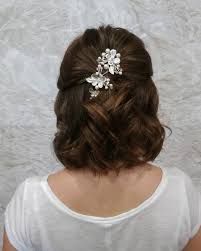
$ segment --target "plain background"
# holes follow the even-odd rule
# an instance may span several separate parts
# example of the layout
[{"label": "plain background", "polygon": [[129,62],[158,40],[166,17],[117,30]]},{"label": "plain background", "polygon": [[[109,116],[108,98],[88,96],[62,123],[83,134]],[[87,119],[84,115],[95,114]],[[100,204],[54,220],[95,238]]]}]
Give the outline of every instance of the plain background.
[{"label": "plain background", "polygon": [[35,175],[43,175],[50,171],[62,168],[61,164],[57,162],[52,152],[51,142],[56,129],[56,121],[53,109],[54,100],[57,93],[56,82],[62,57],[70,41],[81,32],[90,27],[96,27],[101,24],[110,24],[128,29],[143,39],[152,59],[154,73],[153,78],[158,89],[160,97],[159,116],[162,122],[171,127],[173,131],[172,135],[165,140],[162,151],[154,163],[171,168],[179,167],[190,175],[198,188],[201,189],[201,69],[201,30],[200,26],[201,20],[201,0],[185,0],[181,1],[173,0],[103,0],[99,1],[93,0],[0,0],[0,149],[0,231],[1,237],[3,230],[3,213],[17,185],[26,178]]}]

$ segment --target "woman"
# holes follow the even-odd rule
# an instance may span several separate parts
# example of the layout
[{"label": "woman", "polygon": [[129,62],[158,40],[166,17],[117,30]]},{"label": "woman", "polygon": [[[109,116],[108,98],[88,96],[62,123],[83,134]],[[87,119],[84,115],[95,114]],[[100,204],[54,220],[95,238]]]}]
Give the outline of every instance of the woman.
[{"label": "woman", "polygon": [[151,77],[153,75],[151,58],[144,45],[143,41],[129,31],[124,28],[100,25],[101,27],[88,29],[82,34],[75,38],[68,47],[61,64],[57,85],[59,90],[54,107],[57,118],[57,130],[53,143],[54,152],[64,168],[59,171],[42,176],[34,176],[28,178],[18,186],[5,211],[4,250],[78,251],[82,250],[93,251],[113,250],[118,251],[130,250],[141,251],[196,251],[201,250],[201,197],[189,176],[180,169],[160,167],[149,163],[155,159],[161,151],[165,137],[165,126],[161,124],[157,116],[159,99],[156,87]]}]

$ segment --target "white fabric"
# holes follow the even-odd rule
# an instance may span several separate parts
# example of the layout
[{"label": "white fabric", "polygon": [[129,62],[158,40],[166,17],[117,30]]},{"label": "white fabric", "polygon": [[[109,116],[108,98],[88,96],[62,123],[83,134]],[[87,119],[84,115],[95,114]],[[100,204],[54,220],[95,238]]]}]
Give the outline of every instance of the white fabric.
[{"label": "white fabric", "polygon": [[176,168],[166,168],[162,167],[163,175],[161,182],[151,197],[150,197],[137,207],[131,210],[113,217],[100,217],[85,215],[81,214],[70,209],[58,199],[51,189],[47,182],[48,174],[44,176],[33,176],[28,178],[18,186],[5,211],[5,226],[8,237],[13,246],[19,251],[56,251],[84,251],[123,251],[148,251],[152,250],[157,251],[181,251],[187,243],[197,232],[201,224],[201,195],[195,187],[190,177],[180,169]]}]

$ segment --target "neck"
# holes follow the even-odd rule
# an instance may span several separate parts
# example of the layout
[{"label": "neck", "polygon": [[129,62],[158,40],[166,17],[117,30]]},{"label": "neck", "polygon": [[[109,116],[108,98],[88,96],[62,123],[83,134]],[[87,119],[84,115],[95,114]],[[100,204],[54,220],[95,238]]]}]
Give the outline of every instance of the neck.
[{"label": "neck", "polygon": [[123,182],[125,183],[129,181],[134,179],[135,180],[142,176],[144,173],[152,168],[152,164],[147,163],[139,166],[135,166],[133,169],[129,169],[121,170],[118,177],[114,172],[110,171],[109,170],[108,175],[103,176],[99,177],[95,177],[89,170],[82,171],[84,170],[79,170],[73,171],[66,168],[62,170],[69,175],[75,182],[81,183],[85,183],[85,185],[89,184],[93,185],[99,183],[99,184],[108,185],[113,184],[111,185],[118,184]]}]

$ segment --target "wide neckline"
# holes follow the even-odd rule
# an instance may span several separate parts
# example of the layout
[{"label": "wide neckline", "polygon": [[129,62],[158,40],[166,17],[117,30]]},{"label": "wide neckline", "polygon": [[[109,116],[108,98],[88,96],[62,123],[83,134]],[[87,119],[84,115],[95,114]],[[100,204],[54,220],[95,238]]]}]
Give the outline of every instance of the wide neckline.
[{"label": "wide neckline", "polygon": [[108,217],[104,217],[89,215],[82,214],[75,211],[70,208],[59,199],[52,190],[48,183],[48,178],[51,173],[52,175],[52,171],[46,175],[42,176],[41,183],[42,186],[46,194],[53,204],[58,208],[64,212],[72,216],[85,221],[96,222],[112,223],[120,220],[123,219],[127,218],[140,212],[145,208],[152,204],[160,195],[164,189],[167,183],[167,171],[165,168],[159,167],[162,171],[162,177],[160,182],[155,190],[150,197],[149,197],[136,207],[117,215]]}]

